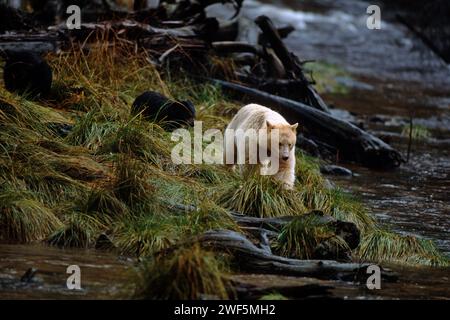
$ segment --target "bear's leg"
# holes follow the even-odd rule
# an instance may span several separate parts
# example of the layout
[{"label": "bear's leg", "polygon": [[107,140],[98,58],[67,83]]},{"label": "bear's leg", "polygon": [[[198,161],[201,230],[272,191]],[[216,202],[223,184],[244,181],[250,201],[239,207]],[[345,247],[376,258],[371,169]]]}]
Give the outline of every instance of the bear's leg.
[{"label": "bear's leg", "polygon": [[292,190],[294,188],[295,178],[295,154],[291,154],[291,155],[287,163],[280,163],[280,167],[278,173],[273,177],[277,180],[283,183],[283,187],[288,190]]},{"label": "bear's leg", "polygon": [[283,183],[283,187],[288,190],[292,190],[294,186],[295,178],[295,174],[291,170],[283,169],[285,170],[280,170],[274,177],[274,179]]}]

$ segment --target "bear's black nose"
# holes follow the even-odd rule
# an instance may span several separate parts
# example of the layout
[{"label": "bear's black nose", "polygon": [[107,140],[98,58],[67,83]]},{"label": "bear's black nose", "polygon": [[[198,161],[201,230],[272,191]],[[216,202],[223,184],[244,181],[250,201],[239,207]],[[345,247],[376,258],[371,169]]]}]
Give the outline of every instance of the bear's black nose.
[{"label": "bear's black nose", "polygon": [[284,156],[283,155],[282,160],[287,161],[289,158],[289,156]]}]

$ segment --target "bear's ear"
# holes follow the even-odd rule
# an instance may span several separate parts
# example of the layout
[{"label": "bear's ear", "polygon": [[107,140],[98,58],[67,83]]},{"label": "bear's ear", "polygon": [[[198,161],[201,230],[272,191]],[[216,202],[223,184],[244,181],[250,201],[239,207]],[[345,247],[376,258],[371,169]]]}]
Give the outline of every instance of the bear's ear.
[{"label": "bear's ear", "polygon": [[296,124],[291,125],[291,129],[295,132],[298,126],[298,123],[294,123]]},{"label": "bear's ear", "polygon": [[271,129],[275,126],[268,120],[266,120],[266,124],[268,129]]}]

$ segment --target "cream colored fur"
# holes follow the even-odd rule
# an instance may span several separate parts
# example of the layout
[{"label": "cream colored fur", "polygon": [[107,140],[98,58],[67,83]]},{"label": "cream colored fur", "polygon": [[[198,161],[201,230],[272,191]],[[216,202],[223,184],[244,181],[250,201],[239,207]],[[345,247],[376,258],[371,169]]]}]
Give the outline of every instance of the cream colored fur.
[{"label": "cream colored fur", "polygon": [[[275,150],[269,150],[275,152],[279,159],[279,167],[278,171],[274,176],[275,179],[281,181],[287,189],[292,189],[295,181],[295,152],[296,132],[297,124],[291,125],[278,113],[266,107],[256,104],[249,104],[240,109],[228,125],[226,130],[231,129],[235,131],[239,129],[245,130],[250,129],[256,129],[254,130],[264,129],[268,130],[269,135],[271,129],[275,128],[279,130],[279,147]],[[234,152],[237,153],[236,138],[236,133],[234,136],[234,143],[230,144],[234,148]],[[258,165],[263,167],[266,165],[264,160],[258,159]],[[245,154],[245,159],[249,160],[249,151],[246,147]],[[227,148],[226,135],[225,136],[225,148]],[[224,150],[229,152],[232,150]],[[268,146],[270,149],[270,142]]]}]

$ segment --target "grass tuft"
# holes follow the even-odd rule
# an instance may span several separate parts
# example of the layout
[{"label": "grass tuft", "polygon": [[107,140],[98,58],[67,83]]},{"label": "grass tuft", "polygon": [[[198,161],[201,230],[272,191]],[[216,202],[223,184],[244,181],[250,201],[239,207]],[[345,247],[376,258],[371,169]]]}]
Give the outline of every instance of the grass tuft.
[{"label": "grass tuft", "polygon": [[272,293],[270,293],[266,294],[259,298],[259,300],[290,300],[285,296],[280,293],[274,292]]},{"label": "grass tuft", "polygon": [[81,208],[82,212],[91,213],[97,213],[101,215],[116,217],[121,217],[126,216],[130,214],[129,209],[123,202],[116,198],[114,194],[111,190],[101,189],[93,189],[90,193],[86,201],[82,204]]},{"label": "grass tuft", "polygon": [[131,207],[151,205],[155,204],[156,200],[155,195],[155,187],[148,182],[147,178],[147,170],[143,163],[128,155],[119,155],[115,163],[115,170],[114,193],[117,198]]},{"label": "grass tuft", "polygon": [[289,257],[301,259],[311,259],[316,258],[316,250],[319,245],[335,248],[336,254],[337,256],[340,251],[345,252],[349,250],[348,246],[344,240],[335,234],[334,230],[329,226],[322,224],[317,216],[310,214],[300,218],[296,218],[286,225],[284,227],[277,240],[277,249],[280,254]]},{"label": "grass tuft", "polygon": [[65,248],[68,247],[87,248],[95,243],[96,236],[100,233],[101,230],[105,229],[105,225],[95,217],[84,213],[76,212],[72,212],[66,217],[65,225],[61,227],[49,236],[47,240],[49,244]]},{"label": "grass tuft", "polygon": [[115,237],[114,244],[119,248],[120,252],[138,257],[150,255],[161,250],[166,249],[177,242],[180,238],[181,230],[182,218],[176,217],[169,217],[152,213],[138,217],[133,217],[123,220],[117,224],[113,231]]},{"label": "grass tuft", "polygon": [[155,299],[186,300],[208,298],[215,297],[221,299],[227,299],[231,298],[230,291],[230,282],[226,275],[226,269],[223,263],[218,260],[213,253],[202,249],[196,244],[191,247],[178,249],[166,255],[159,255],[149,261],[143,268],[141,276],[141,287],[136,291],[136,296],[140,298]]},{"label": "grass tuft", "polygon": [[51,210],[35,198],[31,192],[9,188],[5,190],[5,186],[2,186],[0,197],[0,239],[8,241],[25,243],[37,240],[41,240],[48,236],[49,234],[62,225],[61,221],[57,218]]},{"label": "grass tuft", "polygon": [[305,213],[306,209],[298,198],[298,193],[295,191],[284,190],[282,185],[269,176],[262,176],[257,173],[253,173],[249,172],[240,179],[233,181],[226,186],[224,191],[220,194],[219,199],[220,203],[227,209],[237,211],[247,215],[261,217],[273,217],[299,215]]},{"label": "grass tuft", "polygon": [[380,229],[375,229],[364,236],[357,250],[358,256],[363,260],[375,262],[391,262],[412,265],[449,266],[450,260],[440,253],[432,241],[411,236],[400,235],[392,232]]},{"label": "grass tuft", "polygon": [[117,131],[105,137],[104,144],[100,150],[100,153],[120,153],[132,155],[145,161],[155,165],[159,165],[170,160],[170,144],[167,143],[168,138],[165,137],[165,133],[162,128],[155,124],[145,123],[134,120],[118,128]]}]

